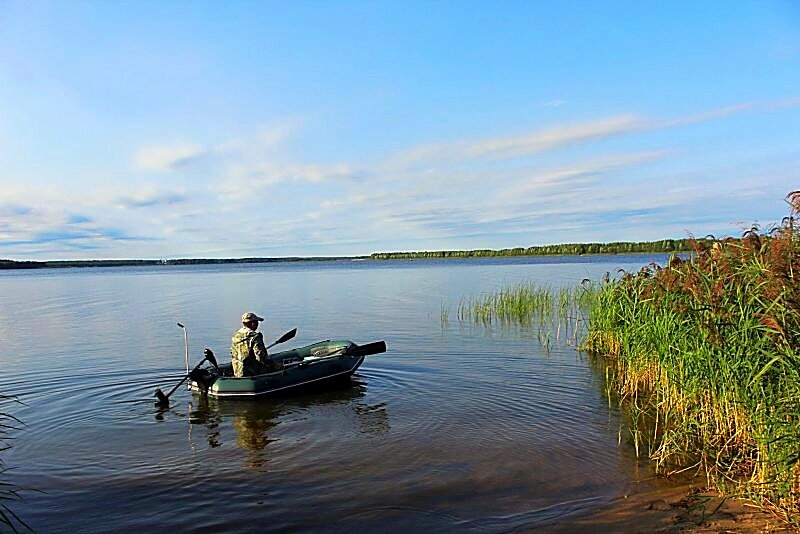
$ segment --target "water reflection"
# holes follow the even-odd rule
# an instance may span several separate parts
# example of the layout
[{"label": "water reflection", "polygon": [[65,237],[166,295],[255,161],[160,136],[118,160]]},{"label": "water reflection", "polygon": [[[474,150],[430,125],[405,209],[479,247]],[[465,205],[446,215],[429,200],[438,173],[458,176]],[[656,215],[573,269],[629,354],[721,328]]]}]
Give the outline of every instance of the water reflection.
[{"label": "water reflection", "polygon": [[[358,433],[375,435],[388,432],[391,428],[385,402],[371,404],[365,401],[367,384],[355,377],[351,382],[305,391],[301,393],[249,400],[239,399],[223,399],[195,394],[189,406],[188,420],[190,425],[190,440],[195,448],[192,428],[202,427],[209,447],[216,448],[224,444],[222,428],[229,422],[234,431],[236,447],[247,452],[244,463],[247,468],[259,468],[265,465],[269,457],[266,450],[270,444],[280,439],[280,423],[295,416],[325,418],[333,421],[356,418]],[[157,412],[156,418],[164,416]]]},{"label": "water reflection", "polygon": [[[569,333],[556,329],[550,336],[550,351],[542,350],[539,323],[519,328],[462,324],[454,318],[442,329],[439,319],[442,304],[529,280],[560,287],[622,267],[635,270],[648,260],[639,256],[601,260],[470,261],[279,265],[244,267],[91,270],[0,274],[0,355],[5,371],[2,388],[27,402],[17,414],[29,424],[8,454],[15,482],[49,492],[20,502],[15,510],[38,530],[176,530],[238,531],[331,529],[333,524],[353,532],[385,529],[513,531],[522,523],[495,518],[523,518],[525,526],[537,523],[530,510],[589,509],[600,500],[628,493],[628,485],[640,477],[625,434],[620,442],[619,410],[605,395],[605,370],[575,353]],[[300,325],[299,345],[341,335],[363,342],[385,337],[392,350],[368,360],[348,387],[248,402],[205,399],[178,388],[168,410],[153,410],[152,386],[172,386],[183,364],[183,340],[175,330],[176,319],[192,326],[191,348],[224,346],[230,335],[230,318],[267,303],[275,334]],[[18,359],[32,337],[39,342],[38,360]],[[84,334],[111,323],[127,324],[126,329],[105,329],[103,337]],[[47,316],[45,330],[34,318]]]}]

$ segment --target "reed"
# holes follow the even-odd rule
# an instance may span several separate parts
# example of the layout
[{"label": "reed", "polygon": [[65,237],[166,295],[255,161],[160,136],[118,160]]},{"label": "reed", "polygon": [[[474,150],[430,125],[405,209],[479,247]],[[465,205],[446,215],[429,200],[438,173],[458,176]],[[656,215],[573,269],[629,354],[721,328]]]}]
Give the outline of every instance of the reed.
[{"label": "reed", "polygon": [[[17,532],[21,530],[32,531],[29,525],[10,508],[10,504],[21,499],[21,489],[14,484],[0,479],[0,525],[4,525],[13,532]],[[0,452],[7,451],[11,446],[12,438],[11,433],[19,429],[23,424],[19,419],[3,409],[0,413]],[[0,395],[0,406],[4,407],[9,404],[20,402],[13,396]],[[0,477],[6,473],[8,468],[4,460],[0,457]]]},{"label": "reed", "polygon": [[800,237],[794,217],[800,212],[800,191],[787,196],[792,214],[768,233],[751,229],[739,240],[709,238],[691,241],[695,254],[686,262],[674,256],[666,266],[651,265],[600,287],[590,312],[590,328],[581,348],[603,357],[608,371],[609,387],[632,413],[632,431],[637,449],[644,443],[657,469],[665,473],[698,468],[719,491],[746,495],[781,513],[796,525],[800,516],[800,352]]},{"label": "reed", "polygon": [[557,341],[565,340],[577,346],[582,338],[586,335],[588,314],[598,294],[598,286],[585,280],[582,286],[556,289],[531,282],[519,284],[475,297],[464,298],[460,301],[457,308],[457,319],[462,322],[469,322],[490,327],[494,325],[504,326],[515,324],[537,329],[537,338],[541,346],[546,350],[550,350],[553,334]]}]

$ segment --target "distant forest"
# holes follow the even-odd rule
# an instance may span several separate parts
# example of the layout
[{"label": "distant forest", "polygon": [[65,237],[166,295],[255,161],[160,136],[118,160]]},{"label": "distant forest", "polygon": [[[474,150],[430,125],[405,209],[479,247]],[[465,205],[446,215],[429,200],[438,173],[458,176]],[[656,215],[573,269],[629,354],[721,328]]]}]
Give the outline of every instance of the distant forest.
[{"label": "distant forest", "polygon": [[484,257],[525,256],[583,255],[588,254],[620,254],[643,253],[665,253],[691,251],[690,239],[666,239],[666,240],[642,242],[583,243],[538,246],[525,248],[520,247],[496,250],[488,249],[408,252],[397,252],[373,253],[369,258],[382,260],[389,259],[455,258]]},{"label": "distant forest", "polygon": [[295,257],[273,258],[260,257],[219,259],[214,258],[144,260],[68,260],[46,261],[20,261],[0,259],[0,269],[23,269],[56,268],[177,265],[265,263],[295,261],[318,261],[368,259],[378,260],[399,259],[449,258],[524,256],[541,256],[605,254],[658,253],[683,252],[691,250],[690,239],[668,239],[659,241],[637,242],[589,243],[582,243],[513,248],[496,250],[488,249],[374,253],[369,256],[325,257]]},{"label": "distant forest", "polygon": [[[357,258],[305,257],[282,257],[277,258],[212,258],[145,260],[124,259],[114,260],[66,260],[44,261],[20,261],[0,259],[0,269],[29,269],[52,268],[101,267],[137,266],[158,266],[208,264],[236,264],[259,263],[286,262],[323,261],[341,259],[355,259]],[[364,260],[369,257],[361,256]]]}]

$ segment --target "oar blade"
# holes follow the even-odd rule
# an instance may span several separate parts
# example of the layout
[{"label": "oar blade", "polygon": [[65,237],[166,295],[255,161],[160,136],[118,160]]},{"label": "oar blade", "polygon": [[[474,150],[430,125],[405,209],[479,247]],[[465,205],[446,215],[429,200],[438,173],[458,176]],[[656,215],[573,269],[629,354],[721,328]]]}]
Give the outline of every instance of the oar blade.
[{"label": "oar blade", "polygon": [[157,404],[163,405],[167,405],[169,402],[168,396],[163,393],[159,387],[155,391],[155,396],[157,399]]},{"label": "oar blade", "polygon": [[278,344],[283,343],[295,337],[295,336],[297,332],[297,328],[295,328],[288,332],[287,332],[277,340],[274,344]]},{"label": "oar blade", "polygon": [[363,345],[357,345],[353,347],[346,353],[350,355],[363,356],[381,353],[386,352],[387,348],[385,341],[378,341],[376,342],[370,343]]}]

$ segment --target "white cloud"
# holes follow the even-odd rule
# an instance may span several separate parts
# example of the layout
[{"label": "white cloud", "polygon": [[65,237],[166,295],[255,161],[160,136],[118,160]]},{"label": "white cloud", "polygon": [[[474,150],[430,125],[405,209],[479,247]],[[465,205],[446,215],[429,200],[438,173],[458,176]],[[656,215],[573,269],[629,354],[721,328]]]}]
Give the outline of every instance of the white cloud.
[{"label": "white cloud", "polygon": [[759,101],[747,102],[723,107],[691,115],[658,121],[653,121],[651,129],[668,128],[677,127],[690,125],[726,117],[749,111],[774,111],[796,107],[800,107],[800,97],[795,97],[774,101]]},{"label": "white cloud", "polygon": [[656,121],[652,124],[653,129],[660,128],[669,128],[689,125],[726,117],[744,112],[756,108],[756,103],[748,102],[724,107],[696,114],[660,121]]},{"label": "white cloud", "polygon": [[303,122],[302,118],[297,117],[283,120],[271,125],[264,126],[258,129],[251,135],[239,138],[229,139],[218,143],[205,146],[194,143],[184,142],[168,145],[145,146],[136,151],[134,161],[137,168],[147,171],[169,172],[177,170],[203,158],[208,158],[230,156],[234,157],[245,158],[261,155],[277,146],[297,132]]},{"label": "white cloud", "polygon": [[173,205],[187,201],[187,195],[183,190],[177,189],[170,190],[156,187],[151,185],[140,189],[128,195],[121,196],[116,199],[116,205],[125,208],[144,208],[160,206]]},{"label": "white cloud", "polygon": [[204,150],[201,146],[190,143],[182,143],[169,146],[154,146],[142,148],[137,151],[135,155],[135,163],[138,168],[147,171],[168,172],[188,163],[203,154]]},{"label": "white cloud", "polygon": [[[683,127],[747,112],[768,111],[800,106],[799,98],[780,101],[741,104],[670,119],[654,119],[632,113],[579,123],[557,125],[514,136],[500,136],[413,146],[367,166],[357,161],[317,162],[289,157],[282,144],[296,132],[299,123],[290,121],[239,137],[209,144],[185,143],[144,148],[135,154],[137,173],[128,174],[125,181],[78,189],[4,186],[0,192],[0,234],[6,246],[0,249],[0,257],[8,251],[88,257],[131,256],[301,254],[316,247],[346,245],[367,252],[395,243],[391,248],[467,246],[476,235],[488,245],[505,246],[498,239],[520,239],[519,245],[596,235],[602,230],[635,233],[623,224],[661,229],[689,223],[690,209],[714,221],[727,216],[712,203],[776,194],[789,180],[768,161],[753,162],[752,168],[783,177],[765,191],[750,187],[740,170],[686,167],[685,153],[654,145],[656,137],[643,140],[647,149],[610,155],[600,141],[661,129]],[[170,185],[140,182],[141,171],[174,171]],[[751,183],[763,183],[763,176],[750,175]],[[740,154],[732,165],[737,168],[743,161]],[[662,167],[644,166],[657,161],[665,163]],[[731,189],[720,196],[714,190]],[[677,166],[685,175],[671,172]]]},{"label": "white cloud", "polygon": [[346,164],[331,164],[327,165],[313,164],[295,164],[275,163],[267,161],[243,161],[229,166],[223,173],[224,177],[215,189],[228,200],[239,200],[258,196],[266,189],[279,184],[319,184],[332,181],[355,180],[361,175],[361,171],[356,168]]},{"label": "white cloud", "polygon": [[670,152],[661,150],[638,153],[606,156],[567,167],[548,170],[541,172],[532,172],[529,176],[525,176],[517,183],[502,190],[497,196],[497,200],[503,202],[514,201],[526,197],[542,193],[545,189],[549,189],[554,187],[568,189],[575,186],[595,182],[606,172],[632,166],[640,165],[660,160],[667,156]]},{"label": "white cloud", "polygon": [[440,162],[450,163],[454,161],[470,160],[480,158],[500,159],[531,155],[565,146],[631,133],[646,128],[648,123],[645,119],[636,115],[621,115],[577,124],[555,126],[527,134],[515,136],[423,145],[401,152],[390,160],[391,167],[403,167]]},{"label": "white cloud", "polygon": [[393,169],[441,165],[480,159],[496,160],[528,156],[569,146],[618,137],[635,133],[686,126],[722,118],[749,111],[772,111],[800,107],[800,96],[776,101],[741,103],[687,116],[664,119],[656,119],[634,114],[624,114],[581,123],[558,125],[528,133],[514,136],[489,138],[422,145],[400,152],[388,160],[388,168]]}]

